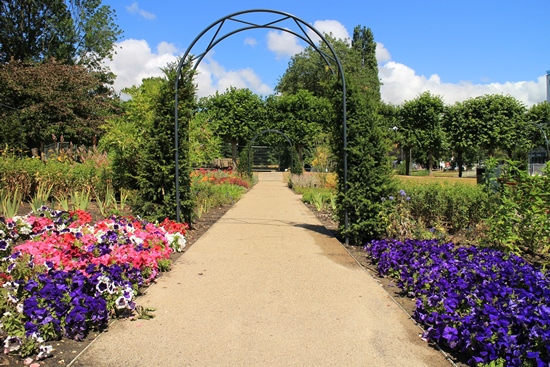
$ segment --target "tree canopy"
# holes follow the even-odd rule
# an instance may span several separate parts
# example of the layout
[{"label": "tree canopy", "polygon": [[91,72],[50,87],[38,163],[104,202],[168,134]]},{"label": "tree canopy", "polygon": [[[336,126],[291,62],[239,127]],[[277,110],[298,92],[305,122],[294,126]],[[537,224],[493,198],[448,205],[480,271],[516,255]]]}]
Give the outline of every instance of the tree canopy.
[{"label": "tree canopy", "polygon": [[[39,148],[42,143],[63,138],[76,144],[94,145],[101,131],[99,127],[117,111],[112,92],[106,88],[98,75],[79,65],[64,65],[52,59],[39,64],[16,61],[0,65],[0,88],[2,95],[0,113],[5,119],[6,124],[18,128],[19,135],[11,137],[21,141],[26,148]],[[19,144],[13,141],[4,141],[10,145],[19,147]]]},{"label": "tree canopy", "polygon": [[293,143],[297,152],[300,163],[303,167],[304,148],[312,147],[317,138],[330,121],[332,117],[332,107],[330,103],[326,98],[314,96],[312,93],[306,90],[300,90],[293,94],[285,94],[268,98],[267,103],[268,113],[270,117],[270,123],[277,129],[285,133]]},{"label": "tree canopy", "polygon": [[236,167],[237,151],[237,144],[246,145],[258,130],[265,116],[265,110],[263,101],[260,97],[247,88],[238,89],[233,86],[221,94],[217,93],[213,96],[205,100],[203,104],[203,111],[207,112],[211,123],[215,132],[221,137],[223,141],[231,143],[232,147],[232,156],[234,164]]},{"label": "tree canopy", "polygon": [[445,108],[443,100],[441,96],[433,95],[428,92],[424,92],[414,99],[404,103],[399,111],[401,122],[401,126],[404,131],[407,148],[412,149],[419,150],[427,153],[427,163],[430,174],[433,164],[435,158],[439,158],[445,144],[445,136],[442,125]]},{"label": "tree canopy", "polygon": [[75,64],[82,64],[96,69],[100,67],[100,62],[104,59],[112,56],[114,44],[122,32],[115,23],[115,13],[109,6],[101,4],[101,0],[58,0],[40,1],[18,0],[4,0],[0,6],[0,62],[8,62],[12,60],[29,61],[37,62],[52,57],[62,63]]}]

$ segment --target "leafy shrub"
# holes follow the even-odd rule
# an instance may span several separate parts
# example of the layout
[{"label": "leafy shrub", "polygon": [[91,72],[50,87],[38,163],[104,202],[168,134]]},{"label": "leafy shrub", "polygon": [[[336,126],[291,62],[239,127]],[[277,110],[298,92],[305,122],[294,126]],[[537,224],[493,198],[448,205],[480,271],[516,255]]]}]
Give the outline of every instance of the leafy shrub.
[{"label": "leafy shrub", "polygon": [[[525,253],[536,254],[548,254],[550,247],[550,179],[546,171],[540,176],[530,176],[524,170],[520,169],[517,162],[507,161],[501,168],[501,174],[498,179],[494,176],[487,180],[486,189],[490,199],[487,204],[489,214],[486,222],[487,234],[482,240],[482,244],[521,254]],[[491,161],[488,165],[487,172],[493,172],[497,162]]]},{"label": "leafy shrub", "polygon": [[[428,230],[434,228],[450,234],[455,234],[460,231],[472,229],[479,225],[488,214],[486,210],[489,197],[482,187],[473,185],[458,183],[426,183],[420,184],[410,181],[399,184],[402,188],[400,192],[405,192],[408,198],[407,205],[397,208],[408,212],[401,214],[405,217],[409,216]],[[386,210],[394,210],[391,206],[391,200],[387,200]],[[400,198],[404,195],[396,193],[395,197]],[[392,232],[398,230],[394,228]]]}]

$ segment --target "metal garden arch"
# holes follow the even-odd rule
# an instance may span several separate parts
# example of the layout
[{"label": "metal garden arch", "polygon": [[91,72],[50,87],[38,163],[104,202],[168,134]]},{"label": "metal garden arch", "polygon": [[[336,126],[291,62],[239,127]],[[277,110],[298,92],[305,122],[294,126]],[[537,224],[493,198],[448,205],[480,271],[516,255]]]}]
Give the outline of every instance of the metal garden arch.
[{"label": "metal garden arch", "polygon": [[[290,139],[287,135],[280,131],[275,129],[266,129],[257,133],[253,138],[248,144],[247,146],[248,150],[248,159],[247,164],[248,162],[248,167],[251,167],[250,162],[252,145],[254,142],[259,136],[269,132],[271,132],[279,134],[283,136],[289,144],[292,153],[292,151],[293,146]],[[292,168],[293,159],[292,154],[291,152],[291,166]]]},{"label": "metal garden arch", "polygon": [[[202,60],[206,55],[210,51],[219,43],[230,36],[248,30],[265,28],[276,30],[292,34],[305,42],[319,53],[334,74],[334,70],[331,67],[329,60],[336,63],[340,80],[342,84],[342,105],[343,119],[342,123],[343,145],[343,172],[344,194],[347,194],[347,127],[346,96],[346,84],[343,69],[340,61],[332,46],[327,40],[322,33],[296,16],[280,11],[264,9],[256,9],[237,12],[224,17],[213,23],[202,31],[191,43],[178,63],[175,85],[175,179],[176,199],[177,203],[176,214],[177,221],[180,221],[179,169],[178,113],[178,90],[182,67],[185,63],[194,64],[191,70],[195,71]],[[213,36],[205,50],[187,60],[190,55],[191,51],[198,41],[210,30],[215,31]],[[238,18],[251,13],[269,14],[277,17],[273,20],[262,24],[252,22],[248,20]],[[330,54],[323,52],[315,43],[307,33],[307,30],[314,32],[324,43],[330,51]],[[298,28],[301,32],[301,34],[287,28],[282,27],[280,23],[287,20],[292,21]],[[228,23],[233,22],[240,26],[230,31],[226,35],[221,35],[222,27]],[[346,207],[345,212],[345,228],[348,229],[348,211]]]}]

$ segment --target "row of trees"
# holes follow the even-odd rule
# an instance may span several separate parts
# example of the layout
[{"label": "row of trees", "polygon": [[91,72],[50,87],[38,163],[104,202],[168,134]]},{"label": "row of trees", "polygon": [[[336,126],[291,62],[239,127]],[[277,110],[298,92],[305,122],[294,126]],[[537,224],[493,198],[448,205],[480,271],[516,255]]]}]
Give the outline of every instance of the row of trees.
[{"label": "row of trees", "polygon": [[[548,144],[547,137],[550,121],[550,104],[543,102],[528,108],[514,97],[502,95],[486,95],[469,99],[449,106],[444,103],[442,97],[425,92],[414,99],[406,102],[399,106],[386,106],[386,117],[395,132],[394,141],[402,146],[406,152],[412,150],[414,160],[427,166],[431,170],[437,160],[450,161],[453,157],[462,177],[463,166],[481,162],[489,157],[513,159],[527,163],[529,150],[544,146],[547,154]],[[406,169],[410,167],[410,155],[406,154]]]},{"label": "row of trees", "polygon": [[[541,127],[534,124],[548,121],[548,104],[538,105],[529,110],[509,96],[485,96],[446,107],[440,97],[425,93],[401,106],[386,105],[381,100],[374,37],[370,29],[358,25],[354,30],[352,40],[338,40],[326,35],[343,66],[347,91],[347,182],[343,181],[344,173],[342,130],[342,85],[335,59],[327,62],[312,46],[294,56],[276,86],[276,94],[263,98],[246,89],[231,89],[200,100],[195,99],[192,72],[185,70],[181,81],[180,130],[182,169],[181,198],[184,210],[191,211],[186,179],[189,167],[206,163],[220,155],[222,143],[231,143],[233,160],[237,155],[237,144],[244,147],[259,130],[272,129],[283,131],[293,142],[301,165],[311,148],[329,145],[338,163],[336,169],[340,178],[337,198],[339,222],[352,242],[359,243],[376,236],[383,230],[377,217],[380,210],[380,198],[388,196],[392,188],[390,148],[396,142],[413,151],[417,160],[423,160],[429,167],[436,160],[453,155],[459,160],[468,161],[474,153],[524,155],[528,148],[529,134]],[[172,177],[174,171],[173,92],[176,65],[166,65],[164,77],[144,79],[143,84],[124,90],[132,99],[123,102],[109,89],[114,75],[101,67],[100,60],[110,56],[120,31],[114,23],[114,12],[98,0],[54,0],[47,2],[9,0],[0,5],[0,93],[1,143],[16,147],[31,148],[62,137],[77,144],[93,145],[97,142],[110,153],[116,173],[117,186],[139,190],[140,209],[158,217],[174,215],[176,194]],[[323,42],[318,49],[330,56],[332,51]],[[264,137],[264,142],[276,143],[279,135]]]}]

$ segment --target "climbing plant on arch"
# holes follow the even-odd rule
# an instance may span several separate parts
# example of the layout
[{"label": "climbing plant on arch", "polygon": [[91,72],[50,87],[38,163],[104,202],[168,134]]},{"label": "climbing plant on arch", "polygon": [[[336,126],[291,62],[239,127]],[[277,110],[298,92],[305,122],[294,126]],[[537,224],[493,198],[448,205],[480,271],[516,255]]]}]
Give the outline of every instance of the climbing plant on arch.
[{"label": "climbing plant on arch", "polygon": [[[220,19],[204,29],[191,43],[180,60],[177,70],[177,75],[175,83],[175,110],[174,114],[175,144],[175,177],[177,204],[176,217],[179,222],[181,217],[179,200],[180,196],[179,179],[179,149],[178,132],[179,128],[178,113],[178,93],[181,69],[186,65],[192,65],[191,70],[195,71],[200,63],[209,51],[222,41],[235,34],[249,30],[262,28],[276,30],[292,34],[302,40],[318,52],[335,75],[332,64],[336,64],[338,75],[340,79],[342,90],[342,155],[339,159],[342,167],[343,177],[339,178],[343,181],[343,193],[345,197],[347,186],[347,165],[346,88],[346,83],[342,65],[332,46],[321,32],[296,16],[281,11],[262,9],[256,10],[248,10],[234,13]],[[206,48],[192,57],[191,52],[195,46],[209,31],[214,33]],[[257,14],[273,16],[272,20],[262,23],[256,23],[245,18],[250,14]],[[314,41],[307,32],[308,30],[312,32],[328,47],[329,53],[324,52]],[[348,216],[347,209],[345,209],[345,221],[344,225],[347,231],[348,225]],[[295,26],[298,30],[291,30],[288,23]],[[230,29],[224,34],[224,27]]]}]

